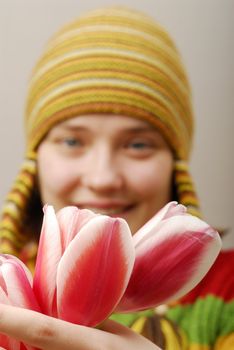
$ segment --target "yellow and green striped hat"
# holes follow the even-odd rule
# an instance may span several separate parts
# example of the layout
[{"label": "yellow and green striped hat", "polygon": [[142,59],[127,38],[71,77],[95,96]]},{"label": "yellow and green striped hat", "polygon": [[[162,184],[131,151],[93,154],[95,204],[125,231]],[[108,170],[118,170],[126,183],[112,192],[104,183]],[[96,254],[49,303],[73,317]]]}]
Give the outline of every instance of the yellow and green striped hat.
[{"label": "yellow and green striped hat", "polygon": [[36,167],[37,147],[51,128],[58,123],[74,116],[90,114],[113,114],[124,115],[145,120],[154,125],[163,135],[172,149],[175,159],[174,186],[177,200],[186,205],[192,214],[199,215],[198,201],[195,194],[187,163],[191,149],[193,130],[193,117],[190,88],[180,56],[171,38],[164,29],[148,16],[132,9],[120,7],[110,7],[93,11],[68,24],[53,37],[48,44],[44,53],[34,69],[30,83],[25,116],[25,125],[27,145],[25,161],[3,207],[0,231],[2,251],[17,253],[29,238],[26,233],[30,221],[29,214],[34,206],[33,202],[36,186]]}]

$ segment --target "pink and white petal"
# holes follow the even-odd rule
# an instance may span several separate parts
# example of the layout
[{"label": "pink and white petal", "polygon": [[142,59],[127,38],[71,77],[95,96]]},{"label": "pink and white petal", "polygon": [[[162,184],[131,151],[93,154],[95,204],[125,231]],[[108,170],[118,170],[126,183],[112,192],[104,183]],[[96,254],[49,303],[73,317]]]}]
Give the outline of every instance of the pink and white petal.
[{"label": "pink and white petal", "polygon": [[61,241],[59,224],[56,215],[52,206],[44,206],[44,216],[41,233],[38,250],[38,252],[35,269],[35,273],[33,281],[33,289],[39,303],[43,312],[48,315],[56,316],[56,281],[57,267],[62,255]]},{"label": "pink and white petal", "polygon": [[40,309],[30,283],[25,272],[24,268],[14,260],[10,259],[1,264],[1,275],[5,282],[5,288],[6,288],[5,292],[8,299],[11,305],[20,307],[34,310],[40,312]]},{"label": "pink and white petal", "polygon": [[[9,350],[9,349],[18,350],[34,350],[35,348],[28,346],[24,345],[18,341],[2,334],[0,334],[0,345],[0,349],[4,349]],[[12,304],[5,293],[1,287],[0,289],[0,303],[3,304],[8,305],[12,305]],[[1,347],[1,346],[5,346],[5,348]]]},{"label": "pink and white petal", "polygon": [[20,345],[20,350],[38,350],[38,348],[33,347],[21,342]]},{"label": "pink and white petal", "polygon": [[[10,343],[9,345],[10,340],[8,336],[1,334],[0,335],[0,346],[7,350],[9,349],[9,347]],[[18,350],[19,348],[17,349],[17,347],[15,348]]]},{"label": "pink and white petal", "polygon": [[126,312],[134,311],[154,307],[160,304],[179,298],[188,292],[198,284],[208,271],[214,262],[221,248],[221,241],[218,233],[200,220],[191,216],[186,215],[181,219],[173,217],[165,221],[161,228],[154,238],[144,241],[136,247],[136,259],[132,275],[125,293],[120,303],[117,308],[117,311]]},{"label": "pink and white petal", "polygon": [[[7,336],[2,334],[0,334],[0,348],[8,350],[10,349],[15,350],[20,350],[20,345],[19,341],[17,341],[13,339],[11,339]],[[1,304],[10,305],[10,302],[5,293],[0,287],[0,302]]]},{"label": "pink and white petal", "polygon": [[0,287],[0,304],[11,305],[11,304],[9,300],[5,291]]},{"label": "pink and white petal", "polygon": [[87,209],[78,209],[77,207],[73,206],[68,206],[70,207],[65,207],[57,212],[57,217],[60,229],[61,234],[62,254],[70,242],[76,235],[85,224],[91,219],[97,216],[97,214],[95,214],[91,211]]},{"label": "pink and white petal", "polygon": [[149,238],[157,232],[158,226],[159,225],[165,220],[171,218],[169,217],[177,216],[181,216],[186,215],[187,211],[186,207],[180,204],[179,204],[175,201],[168,203],[144,225],[135,233],[133,237],[135,247],[142,240],[148,239]]},{"label": "pink and white petal", "polygon": [[95,326],[109,316],[121,298],[125,290],[131,274],[134,262],[135,253],[132,241],[131,233],[127,224],[123,219],[114,219],[101,215],[89,221],[72,241],[66,250],[58,266],[57,283],[57,295],[58,317],[64,320],[75,323],[88,326]]},{"label": "pink and white petal", "polygon": [[[196,241],[193,248],[191,246],[191,256],[194,255],[194,262],[193,267],[191,263],[190,271],[194,274],[187,279],[187,283],[184,283],[178,291],[173,295],[169,296],[167,300],[175,300],[180,298],[186,294],[196,286],[200,282],[210,269],[214,263],[219,254],[222,247],[222,242],[219,233],[210,227],[209,226],[203,236],[201,232],[195,232],[195,236],[196,236],[198,240],[202,240],[203,243],[200,242],[201,248],[201,253],[197,254],[199,247],[199,245]],[[194,236],[193,234],[193,239],[195,239]]]},{"label": "pink and white petal", "polygon": [[[14,339],[12,339],[5,335],[1,334],[0,335],[0,349],[9,350],[9,349],[16,350],[20,350],[20,342]],[[11,305],[12,305],[6,294],[0,286],[0,304]]]},{"label": "pink and white petal", "polygon": [[0,264],[5,262],[7,261],[11,261],[15,262],[18,266],[19,264],[23,269],[25,273],[30,284],[31,286],[32,284],[32,279],[33,281],[32,275],[30,271],[26,265],[18,258],[15,256],[8,254],[0,254]]},{"label": "pink and white petal", "polygon": [[0,334],[0,349],[11,350],[21,350],[20,347],[20,342],[14,339],[2,334]]}]

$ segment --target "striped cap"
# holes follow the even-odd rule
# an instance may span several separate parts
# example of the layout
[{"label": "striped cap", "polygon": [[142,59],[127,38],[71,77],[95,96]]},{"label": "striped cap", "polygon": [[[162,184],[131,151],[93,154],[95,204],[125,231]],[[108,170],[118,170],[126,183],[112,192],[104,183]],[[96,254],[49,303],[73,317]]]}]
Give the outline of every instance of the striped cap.
[{"label": "striped cap", "polygon": [[43,137],[53,125],[64,119],[83,114],[104,113],[121,114],[148,120],[161,130],[175,152],[176,156],[181,159],[187,159],[191,146],[193,123],[189,86],[180,57],[172,41],[166,32],[148,17],[136,12],[120,8],[110,8],[103,10],[97,10],[71,23],[61,30],[50,42],[44,54],[34,70],[31,81],[26,109],[26,118],[25,122],[28,142],[28,149],[35,150]]},{"label": "striped cap", "polygon": [[148,121],[160,131],[171,147],[175,158],[175,187],[177,199],[188,206],[194,214],[198,214],[198,203],[188,171],[187,162],[191,149],[193,130],[193,117],[190,88],[180,56],[172,40],[165,30],[148,16],[136,11],[121,7],[109,7],[93,11],[68,24],[53,37],[48,44],[44,53],[34,69],[30,83],[26,106],[25,123],[27,146],[26,160],[3,209],[3,219],[0,225],[1,236],[7,244],[11,241],[10,245],[23,245],[26,236],[15,232],[22,231],[24,219],[27,215],[27,210],[35,182],[36,172],[36,155],[37,147],[51,128],[58,123],[74,116],[90,114],[109,114],[124,115]]}]

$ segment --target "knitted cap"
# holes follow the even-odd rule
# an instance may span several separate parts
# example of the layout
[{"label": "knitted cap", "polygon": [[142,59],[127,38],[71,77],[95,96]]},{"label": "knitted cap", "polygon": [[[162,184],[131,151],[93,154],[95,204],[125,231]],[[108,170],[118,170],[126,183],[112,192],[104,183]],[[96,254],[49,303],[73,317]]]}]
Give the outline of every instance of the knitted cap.
[{"label": "knitted cap", "polygon": [[35,183],[36,173],[36,157],[37,147],[51,128],[58,123],[72,117],[89,114],[109,114],[124,115],[148,121],[160,131],[172,149],[175,159],[175,190],[177,199],[182,203],[188,206],[191,213],[199,215],[197,200],[187,166],[191,146],[193,130],[193,120],[191,104],[190,87],[178,52],[172,40],[162,27],[154,22],[150,17],[136,11],[120,7],[111,7],[91,12],[67,25],[53,37],[35,68],[32,75],[26,107],[25,122],[27,146],[26,160],[3,208],[3,217],[0,225],[2,245],[8,251],[17,251],[24,243],[27,238],[22,232],[28,215],[28,209]]}]

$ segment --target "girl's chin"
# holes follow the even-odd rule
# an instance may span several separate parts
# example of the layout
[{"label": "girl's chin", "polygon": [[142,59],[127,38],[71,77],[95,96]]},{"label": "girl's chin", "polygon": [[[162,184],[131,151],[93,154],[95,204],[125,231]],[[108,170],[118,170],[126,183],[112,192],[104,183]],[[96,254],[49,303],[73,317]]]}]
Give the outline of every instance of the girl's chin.
[{"label": "girl's chin", "polygon": [[122,214],[117,217],[119,217],[123,218],[128,224],[133,235],[151,218],[147,218],[143,215],[142,210],[140,210],[139,206],[136,205],[122,213]]}]

